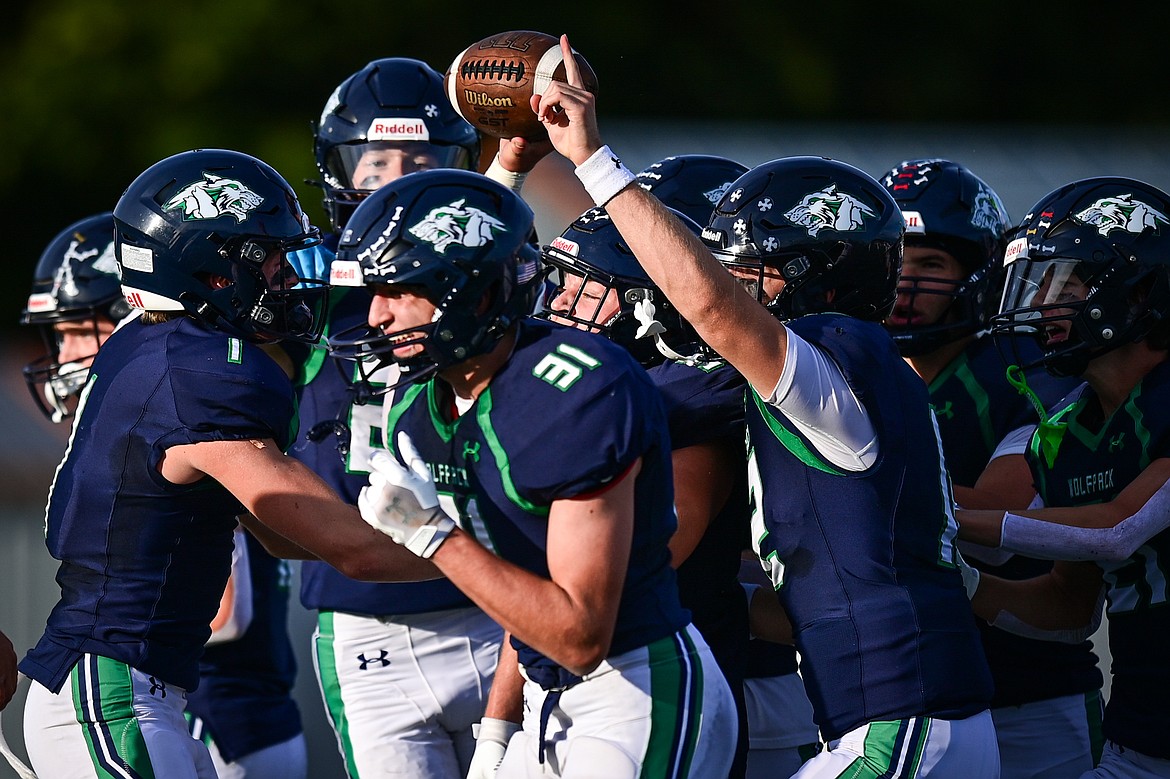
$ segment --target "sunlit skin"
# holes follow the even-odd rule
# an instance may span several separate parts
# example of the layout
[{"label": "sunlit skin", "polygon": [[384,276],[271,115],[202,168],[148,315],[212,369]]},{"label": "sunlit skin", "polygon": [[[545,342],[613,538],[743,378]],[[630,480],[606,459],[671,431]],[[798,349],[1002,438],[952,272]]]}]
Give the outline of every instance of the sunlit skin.
[{"label": "sunlit skin", "polygon": [[[764,293],[760,302],[767,304],[777,298],[785,285],[785,281],[777,269],[765,265],[762,284]],[[731,275],[745,285],[750,292],[754,292],[755,284],[760,281],[759,269],[754,268],[731,266],[727,268]]]},{"label": "sunlit skin", "polygon": [[[1057,271],[1061,266],[1054,264],[1046,269],[1039,289],[1031,305],[1053,305],[1063,303],[1076,303],[1088,298],[1089,289],[1075,273],[1070,273],[1063,280],[1057,279]],[[1052,318],[1043,325],[1046,338],[1045,347],[1050,348],[1068,340],[1072,324],[1071,318],[1077,313],[1073,309],[1057,308],[1042,312],[1046,319]]]},{"label": "sunlit skin", "polygon": [[[374,294],[368,313],[368,325],[385,335],[390,335],[430,324],[434,319],[436,307],[423,294],[422,288],[403,285],[383,285],[372,286]],[[424,349],[420,343],[414,343],[393,349],[393,355],[398,359],[404,359],[418,354]]]},{"label": "sunlit skin", "polygon": [[[964,274],[962,264],[951,253],[933,247],[905,246],[901,274],[895,306],[886,323],[895,327],[914,327],[929,326],[942,323],[953,301],[953,293]],[[907,279],[919,279],[916,283]]]},{"label": "sunlit skin", "polygon": [[54,329],[59,346],[58,353],[58,362],[62,364],[77,363],[81,366],[88,366],[98,349],[114,330],[114,324],[103,317],[96,317],[91,319],[54,323]]},{"label": "sunlit skin", "polygon": [[352,177],[352,184],[355,189],[374,191],[409,173],[433,169],[439,167],[439,160],[426,144],[416,143],[404,143],[397,146],[372,148],[364,152],[355,167]]},{"label": "sunlit skin", "polygon": [[[564,281],[553,300],[548,305],[553,312],[563,312],[581,320],[604,324],[610,321],[620,313],[620,303],[617,292],[596,281],[585,282],[584,277],[566,272],[563,276]],[[549,319],[563,324],[597,332],[600,328],[589,328],[582,323],[554,316]]]}]

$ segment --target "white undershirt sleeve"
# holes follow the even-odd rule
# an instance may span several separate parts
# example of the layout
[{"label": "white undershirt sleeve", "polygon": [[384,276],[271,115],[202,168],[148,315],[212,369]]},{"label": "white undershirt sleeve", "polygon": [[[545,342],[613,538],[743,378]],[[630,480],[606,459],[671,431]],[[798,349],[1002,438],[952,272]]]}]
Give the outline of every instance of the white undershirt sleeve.
[{"label": "white undershirt sleeve", "polygon": [[1027,425],[1011,431],[1001,440],[992,454],[990,460],[1007,455],[1024,454],[1026,453],[1036,429],[1036,425]]},{"label": "white undershirt sleeve", "polygon": [[876,433],[866,411],[849,386],[840,368],[825,352],[789,330],[784,368],[774,388],[763,400],[781,411],[828,462],[844,470],[855,472],[867,469],[876,461],[879,449]]}]

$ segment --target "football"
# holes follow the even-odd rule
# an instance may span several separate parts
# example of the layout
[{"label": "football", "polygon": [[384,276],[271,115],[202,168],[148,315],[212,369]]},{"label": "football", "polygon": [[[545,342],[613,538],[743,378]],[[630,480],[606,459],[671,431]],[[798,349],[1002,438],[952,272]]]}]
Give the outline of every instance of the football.
[{"label": "football", "polygon": [[[551,80],[566,81],[565,68],[558,37],[534,31],[509,31],[486,37],[468,47],[454,59],[444,78],[447,96],[458,113],[481,132],[499,138],[523,137],[540,138],[548,135],[530,105],[530,97],[542,94]],[[586,88],[591,92],[597,93],[597,76],[583,56],[573,51]]]}]

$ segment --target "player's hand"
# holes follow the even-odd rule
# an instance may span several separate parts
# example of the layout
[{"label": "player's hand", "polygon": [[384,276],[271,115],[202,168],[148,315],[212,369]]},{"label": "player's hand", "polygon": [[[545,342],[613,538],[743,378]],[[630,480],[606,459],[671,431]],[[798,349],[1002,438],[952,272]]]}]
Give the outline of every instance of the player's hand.
[{"label": "player's hand", "polygon": [[546,138],[529,138],[517,137],[508,139],[499,139],[497,158],[501,166],[506,170],[513,173],[524,174],[531,172],[540,160],[554,151],[551,141]]},{"label": "player's hand", "polygon": [[560,41],[567,82],[552,81],[542,96],[532,96],[532,107],[545,127],[554,148],[578,167],[603,145],[598,128],[594,95],[586,89],[567,37],[562,35]]},{"label": "player's hand", "polygon": [[4,709],[15,693],[18,679],[17,664],[17,659],[12,642],[0,631],[0,710]]},{"label": "player's hand", "polygon": [[405,465],[383,450],[376,451],[370,458],[370,484],[362,489],[358,498],[358,508],[363,519],[369,524],[420,557],[430,558],[455,527],[455,522],[440,508],[435,487],[428,468],[406,434],[399,433],[398,448]]},{"label": "player's hand", "polygon": [[485,717],[474,727],[476,742],[475,750],[468,770],[467,779],[495,779],[511,736],[521,729],[520,725],[510,721]]}]

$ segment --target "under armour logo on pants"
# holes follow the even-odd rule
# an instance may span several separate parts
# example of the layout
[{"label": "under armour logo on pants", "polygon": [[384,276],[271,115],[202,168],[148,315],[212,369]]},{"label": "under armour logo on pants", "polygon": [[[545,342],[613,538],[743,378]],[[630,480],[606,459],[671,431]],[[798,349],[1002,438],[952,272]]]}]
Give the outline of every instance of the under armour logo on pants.
[{"label": "under armour logo on pants", "polygon": [[379,657],[371,658],[367,658],[364,652],[356,657],[360,662],[360,670],[367,670],[370,663],[378,663],[380,668],[390,665],[390,661],[386,659],[388,654],[387,650],[379,650]]}]

